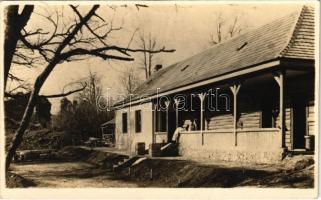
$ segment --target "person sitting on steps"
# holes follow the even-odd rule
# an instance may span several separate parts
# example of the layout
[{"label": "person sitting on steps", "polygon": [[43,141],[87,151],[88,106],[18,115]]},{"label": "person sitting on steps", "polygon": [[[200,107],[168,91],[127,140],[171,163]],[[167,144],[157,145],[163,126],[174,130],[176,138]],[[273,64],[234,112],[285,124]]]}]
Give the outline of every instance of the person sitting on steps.
[{"label": "person sitting on steps", "polygon": [[172,143],[176,143],[177,145],[178,141],[180,132],[185,131],[189,131],[189,130],[191,127],[191,122],[190,120],[186,120],[184,121],[180,121],[179,125],[176,129],[173,135],[172,139]]}]

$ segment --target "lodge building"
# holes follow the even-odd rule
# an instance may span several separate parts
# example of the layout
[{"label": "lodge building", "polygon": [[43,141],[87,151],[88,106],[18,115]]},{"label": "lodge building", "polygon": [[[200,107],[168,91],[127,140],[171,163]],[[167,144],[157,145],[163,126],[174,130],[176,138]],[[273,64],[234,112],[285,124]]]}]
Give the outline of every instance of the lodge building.
[{"label": "lodge building", "polygon": [[[281,160],[287,153],[300,152],[313,152],[314,146],[314,137],[316,133],[315,100],[315,35],[314,12],[313,8],[305,6],[300,10],[217,45],[196,55],[158,71],[138,88],[131,99],[127,99],[116,104],[115,127],[116,148],[127,149],[133,152],[137,143],[145,143],[147,149],[150,144],[159,143],[165,144],[171,141],[176,128],[188,120],[195,122],[194,130],[181,131],[178,142],[179,154],[186,157],[200,157],[224,160],[238,160],[260,162],[262,163]],[[184,95],[191,98],[185,98],[185,109],[179,109]],[[214,109],[210,109],[209,103],[213,103],[211,97],[216,99]],[[209,95],[210,90],[220,91],[214,95]]]}]

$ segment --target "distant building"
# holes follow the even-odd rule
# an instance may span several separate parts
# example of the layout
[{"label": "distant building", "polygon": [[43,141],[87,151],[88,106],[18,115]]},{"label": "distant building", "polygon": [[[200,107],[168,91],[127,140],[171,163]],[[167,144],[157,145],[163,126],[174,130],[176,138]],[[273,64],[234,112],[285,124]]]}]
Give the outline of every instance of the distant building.
[{"label": "distant building", "polygon": [[115,139],[115,120],[113,119],[111,120],[106,122],[102,124],[101,125],[102,137],[104,143],[105,141],[106,145],[114,145]]}]

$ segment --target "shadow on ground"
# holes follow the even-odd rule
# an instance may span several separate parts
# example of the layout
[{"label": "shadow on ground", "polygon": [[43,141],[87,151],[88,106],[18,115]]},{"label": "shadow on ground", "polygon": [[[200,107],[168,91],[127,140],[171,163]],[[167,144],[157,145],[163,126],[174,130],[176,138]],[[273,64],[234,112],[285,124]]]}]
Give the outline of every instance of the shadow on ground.
[{"label": "shadow on ground", "polygon": [[57,153],[59,155],[55,161],[50,163],[40,162],[25,163],[15,164],[12,169],[11,174],[15,173],[19,177],[24,180],[24,184],[13,184],[14,180],[18,180],[19,178],[12,179],[11,176],[7,176],[7,183],[8,187],[68,187],[72,188],[81,187],[182,187],[186,188],[205,187],[222,187],[226,188],[237,187],[275,187],[298,188],[312,188],[314,181],[314,163],[312,157],[286,160],[285,164],[260,166],[243,165],[245,166],[226,163],[224,164],[219,163],[207,164],[195,161],[160,158],[146,159],[133,166],[122,168],[114,172],[112,166],[127,157],[113,153],[103,152],[73,148],[67,148]]},{"label": "shadow on ground", "polygon": [[225,188],[234,187],[290,187],[308,188],[313,187],[313,169],[289,170],[264,170],[250,169],[246,167],[231,167],[212,165],[201,165],[195,162],[187,161],[167,160],[159,159],[161,160],[153,159],[151,160],[146,160],[141,164],[130,169],[123,169],[120,173],[116,173],[116,177],[137,183],[141,187],[227,187]]}]

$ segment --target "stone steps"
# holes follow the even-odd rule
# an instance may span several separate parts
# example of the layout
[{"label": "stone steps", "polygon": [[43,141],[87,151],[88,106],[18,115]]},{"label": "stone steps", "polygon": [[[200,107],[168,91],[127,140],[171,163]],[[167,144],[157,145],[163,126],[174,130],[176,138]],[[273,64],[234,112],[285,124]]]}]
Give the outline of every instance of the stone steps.
[{"label": "stone steps", "polygon": [[130,158],[125,158],[123,161],[119,161],[118,164],[113,165],[113,171],[116,171],[124,168],[129,167],[137,160],[141,157],[135,156],[134,156]]},{"label": "stone steps", "polygon": [[296,149],[292,150],[288,150],[287,153],[288,156],[303,155],[314,155],[314,151],[302,149]]}]

